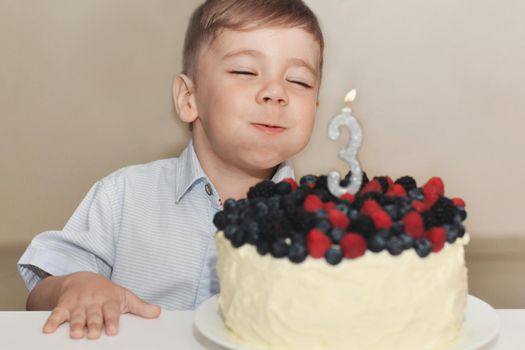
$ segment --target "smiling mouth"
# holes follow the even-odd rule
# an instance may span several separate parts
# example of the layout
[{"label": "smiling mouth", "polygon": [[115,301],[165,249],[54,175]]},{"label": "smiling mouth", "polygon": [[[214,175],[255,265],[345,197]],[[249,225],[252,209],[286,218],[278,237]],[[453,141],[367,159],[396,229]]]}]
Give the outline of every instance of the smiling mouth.
[{"label": "smiling mouth", "polygon": [[260,131],[270,135],[275,135],[280,133],[284,131],[286,129],[285,128],[278,126],[271,125],[267,124],[257,123],[252,123],[253,126]]}]

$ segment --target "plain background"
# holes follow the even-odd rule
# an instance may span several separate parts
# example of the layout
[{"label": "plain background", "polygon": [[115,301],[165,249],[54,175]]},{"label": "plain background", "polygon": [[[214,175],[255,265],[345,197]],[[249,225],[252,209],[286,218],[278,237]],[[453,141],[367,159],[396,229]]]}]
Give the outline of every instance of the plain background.
[{"label": "plain background", "polygon": [[[523,203],[525,196],[525,141],[523,137],[525,101],[525,27],[522,21],[525,5],[521,0],[492,1],[486,0],[399,0],[311,0],[306,1],[318,15],[326,38],[325,69],[316,129],[309,145],[295,160],[298,175],[336,170],[346,173],[348,166],[337,158],[337,150],[346,143],[348,132],[337,142],[328,140],[326,130],[329,119],[340,111],[344,95],[353,87],[359,92],[352,109],[364,128],[364,143],[359,156],[362,165],[369,175],[389,175],[395,178],[410,173],[421,183],[438,174],[444,179],[448,195],[462,197],[467,201],[469,216],[467,227],[472,235],[523,235]],[[181,68],[181,55],[184,33],[190,14],[201,1],[136,0],[46,1],[0,0],[0,7],[0,216],[0,244],[27,244],[33,236],[42,231],[61,228],[94,182],[121,167],[179,155],[190,137],[187,127],[177,120],[171,100],[171,82]]]}]

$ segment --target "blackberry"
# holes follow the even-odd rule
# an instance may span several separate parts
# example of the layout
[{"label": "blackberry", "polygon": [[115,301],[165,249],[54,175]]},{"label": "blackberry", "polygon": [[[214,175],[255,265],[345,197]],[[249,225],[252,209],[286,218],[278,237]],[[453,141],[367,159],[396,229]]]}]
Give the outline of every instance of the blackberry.
[{"label": "blackberry", "polygon": [[365,215],[361,215],[355,220],[351,221],[350,225],[349,230],[353,232],[357,232],[361,234],[366,237],[369,237],[373,235],[376,231],[376,229],[373,220],[369,217]]},{"label": "blackberry", "polygon": [[283,181],[278,183],[277,183],[274,188],[274,193],[278,195],[284,195],[290,193],[292,190],[291,184],[287,182]]},{"label": "blackberry", "polygon": [[451,200],[445,197],[440,197],[432,207],[431,210],[434,214],[438,225],[449,224],[454,224],[454,218],[456,215],[458,210]]},{"label": "blackberry", "polygon": [[416,252],[419,256],[423,258],[429,255],[432,250],[432,243],[426,239],[418,239],[414,241],[414,248]]},{"label": "blackberry", "polygon": [[298,189],[292,192],[292,197],[294,198],[296,205],[301,206],[303,203],[307,195],[307,193],[306,191],[301,189]]},{"label": "blackberry", "polygon": [[274,192],[275,183],[273,181],[269,180],[264,180],[251,187],[248,192],[247,197],[248,198],[256,198],[261,197],[266,198],[271,197]]},{"label": "blackberry", "polygon": [[386,248],[386,239],[383,237],[379,235],[374,235],[368,239],[368,247],[372,252],[376,253],[380,252]]},{"label": "blackberry", "polygon": [[317,195],[324,203],[331,201],[332,198],[333,200],[333,196],[329,192],[327,189],[321,188],[316,188],[313,190],[313,194]]},{"label": "blackberry", "polygon": [[304,244],[295,243],[293,244],[292,244],[289,250],[288,255],[289,260],[294,263],[300,263],[304,261],[308,255],[307,250]]},{"label": "blackberry", "polygon": [[284,239],[277,239],[272,243],[270,251],[271,255],[276,258],[282,258],[288,255],[289,250],[289,246],[288,245]]},{"label": "blackberry", "polygon": [[410,176],[403,176],[395,181],[395,183],[400,185],[404,188],[407,193],[413,189],[417,188],[417,185],[415,179]]},{"label": "blackberry", "polygon": [[327,181],[327,177],[326,175],[322,175],[318,177],[315,183],[315,187],[317,188],[324,189],[328,189]]},{"label": "blackberry", "polygon": [[342,261],[343,257],[343,253],[339,247],[335,246],[328,249],[325,255],[325,258],[328,263],[332,265],[336,265],[340,263]]},{"label": "blackberry", "polygon": [[427,212],[423,212],[421,215],[423,219],[425,229],[428,229],[432,227],[439,226],[439,223],[437,218],[433,211],[425,211]]},{"label": "blackberry", "polygon": [[228,224],[227,215],[225,211],[219,211],[214,215],[213,222],[217,229],[219,230],[223,230],[226,226]]},{"label": "blackberry", "polygon": [[404,242],[400,237],[396,236],[392,236],[387,239],[386,243],[386,247],[388,251],[390,254],[395,256],[399,255],[403,252],[404,248]]},{"label": "blackberry", "polygon": [[267,199],[265,203],[267,204],[269,211],[274,211],[279,209],[280,207],[280,198],[275,196],[276,197],[271,197]]}]

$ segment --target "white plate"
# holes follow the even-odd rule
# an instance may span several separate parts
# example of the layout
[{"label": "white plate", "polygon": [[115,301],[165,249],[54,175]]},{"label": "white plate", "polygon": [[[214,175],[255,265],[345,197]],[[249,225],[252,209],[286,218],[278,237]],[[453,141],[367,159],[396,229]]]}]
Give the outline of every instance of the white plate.
[{"label": "white plate", "polygon": [[[453,350],[475,350],[487,344],[498,334],[500,325],[498,316],[494,309],[488,304],[482,300],[468,294],[465,321],[464,335]],[[196,327],[200,333],[210,340],[224,347],[234,350],[250,350],[244,345],[240,344],[228,334],[218,309],[217,295],[203,302],[196,311],[194,322]]]}]

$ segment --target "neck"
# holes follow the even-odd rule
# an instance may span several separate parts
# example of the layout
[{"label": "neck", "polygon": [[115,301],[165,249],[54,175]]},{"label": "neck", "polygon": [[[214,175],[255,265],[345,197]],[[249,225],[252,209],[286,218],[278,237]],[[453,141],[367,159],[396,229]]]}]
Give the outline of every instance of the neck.
[{"label": "neck", "polygon": [[217,156],[206,142],[199,142],[193,136],[193,143],[196,155],[204,171],[213,184],[215,188],[218,192],[219,196],[223,203],[227,199],[232,198],[237,200],[245,197],[250,187],[265,179],[270,179],[274,174],[277,167],[266,169],[245,169],[223,160]]}]

